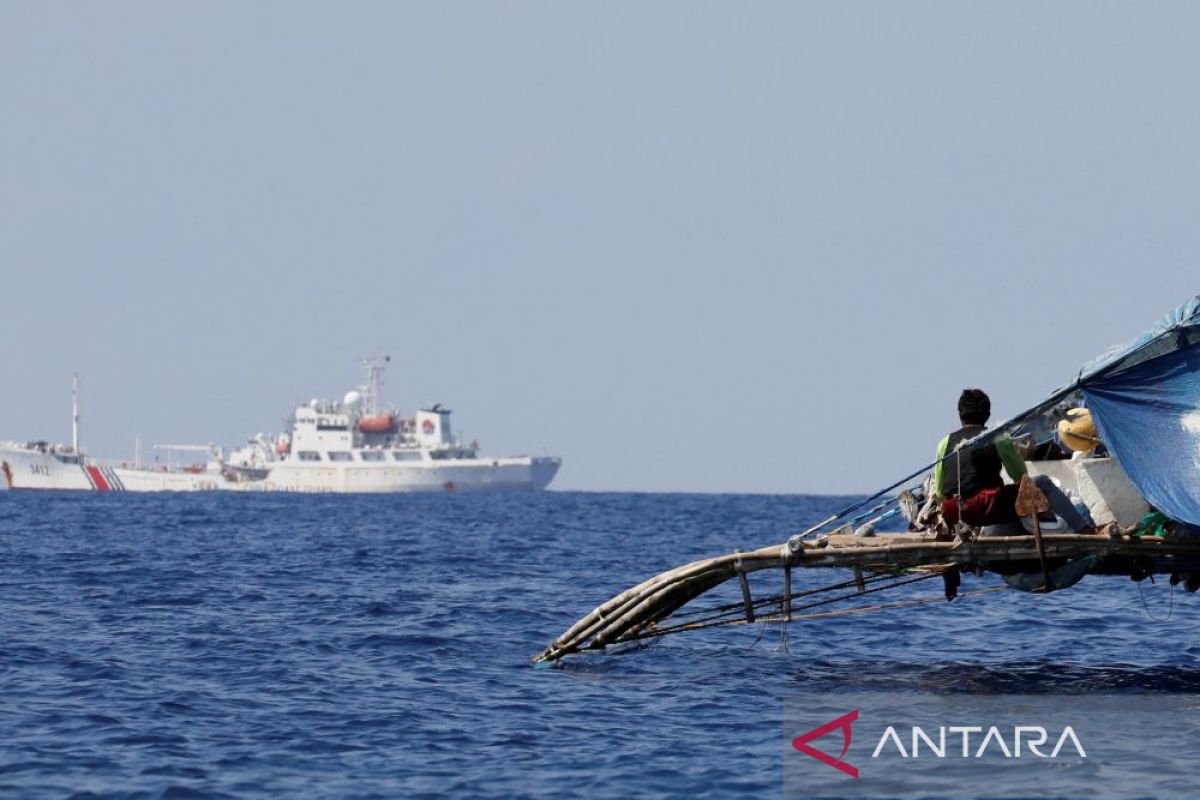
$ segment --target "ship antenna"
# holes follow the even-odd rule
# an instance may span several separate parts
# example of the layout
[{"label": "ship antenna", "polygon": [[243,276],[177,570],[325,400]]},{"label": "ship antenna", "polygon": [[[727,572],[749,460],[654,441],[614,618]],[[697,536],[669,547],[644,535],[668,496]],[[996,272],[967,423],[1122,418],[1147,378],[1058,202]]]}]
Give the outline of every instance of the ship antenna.
[{"label": "ship antenna", "polygon": [[77,373],[73,374],[72,389],[72,447],[75,454],[79,454],[79,419],[78,396],[78,378]]},{"label": "ship antenna", "polygon": [[365,387],[368,413],[375,414],[380,411],[382,379],[382,372],[386,364],[390,362],[390,356],[385,356],[381,359],[364,359],[362,363],[367,375],[367,382]]}]

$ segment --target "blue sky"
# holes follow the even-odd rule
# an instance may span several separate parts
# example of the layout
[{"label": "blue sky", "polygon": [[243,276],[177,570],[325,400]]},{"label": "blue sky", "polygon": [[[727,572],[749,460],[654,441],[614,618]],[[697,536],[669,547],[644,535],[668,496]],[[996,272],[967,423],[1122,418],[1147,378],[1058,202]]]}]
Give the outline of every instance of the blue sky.
[{"label": "blue sky", "polygon": [[963,385],[986,387],[1000,417],[1037,400],[1097,352],[1129,338],[1198,288],[1200,9],[1187,3],[640,4],[162,3],[58,4],[0,2],[0,376],[0,439],[69,439],[69,375],[83,380],[85,442],[96,455],[126,457],[135,439],[234,443],[254,432],[276,430],[294,402],[340,394],[358,382],[357,359],[380,352],[394,356],[385,393],[404,408],[439,401],[455,409],[458,427],[490,453],[549,452],[565,457],[557,488],[672,491],[842,492],[871,489],[927,459],[937,438],[955,424],[954,403]]}]

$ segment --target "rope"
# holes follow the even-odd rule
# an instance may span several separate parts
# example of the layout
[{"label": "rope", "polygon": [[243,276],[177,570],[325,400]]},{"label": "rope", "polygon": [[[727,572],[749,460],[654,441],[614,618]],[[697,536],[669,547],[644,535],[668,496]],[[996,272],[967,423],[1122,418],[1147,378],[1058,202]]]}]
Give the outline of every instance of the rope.
[{"label": "rope", "polygon": [[[931,597],[917,600],[905,601],[898,601],[893,603],[859,607],[814,613],[798,617],[794,619],[812,619],[834,617],[879,610],[916,606],[925,604],[946,602],[943,597]],[[996,586],[963,593],[958,595],[958,599],[986,594],[1006,590],[1009,586]],[[769,618],[763,621],[774,621]]]},{"label": "rope", "polygon": [[[956,500],[956,506],[958,521],[962,521],[963,504],[963,499],[961,493],[961,488],[962,484],[961,477],[962,442],[961,441],[955,451],[956,455],[956,484],[954,496]],[[934,493],[936,495],[940,488],[935,486]]]},{"label": "rope", "polygon": [[[852,526],[859,522],[870,518],[875,514],[898,502],[899,497],[892,497],[861,513],[851,518],[846,522]],[[888,514],[893,513],[889,510]]]},{"label": "rope", "polygon": [[[803,615],[793,615],[792,621],[835,617],[861,613],[917,606],[945,602],[941,596],[921,599],[827,611]],[[697,630],[706,628],[750,624],[745,618],[732,618],[727,620],[705,624],[692,623],[687,625],[649,630],[631,638],[631,640],[656,637],[687,630]],[[960,599],[1006,590],[1008,586],[996,586],[963,593],[959,595]],[[785,616],[757,617],[756,622],[766,623],[785,622]]]},{"label": "rope", "polygon": [[[739,621],[743,623],[751,622],[742,615],[735,612],[744,608],[741,604],[730,604],[734,607],[723,613],[716,613],[688,622],[665,626],[655,626],[628,637],[625,641],[661,636],[677,632],[727,625]],[[895,580],[884,586],[825,599],[799,606],[793,606],[793,619],[810,618],[804,615],[796,616],[795,611],[802,611],[890,589],[939,577],[941,572],[933,572],[902,580]],[[782,596],[775,596],[759,603],[774,604],[782,608]],[[775,617],[757,617],[755,621],[786,621],[785,617],[781,614]],[[675,619],[680,615],[667,618]]]},{"label": "rope", "polygon": [[1155,622],[1162,623],[1168,622],[1172,618],[1173,612],[1173,605],[1175,590],[1175,584],[1172,584],[1168,593],[1169,598],[1167,615],[1162,618],[1155,617],[1151,612],[1148,606],[1142,582],[1138,581],[1137,585],[1145,613],[1150,620]]},{"label": "rope", "polygon": [[[718,614],[724,612],[744,609],[744,601],[688,611],[677,612],[671,618],[679,618]],[[792,599],[807,597],[825,592],[857,586],[857,581],[852,579],[847,581],[792,593]],[[782,603],[783,595],[754,600],[752,605],[756,608]],[[896,577],[895,573],[885,573],[869,576],[864,579],[864,584],[873,584]]]},{"label": "rope", "polygon": [[[780,633],[779,642],[772,652],[777,652],[790,653],[788,634],[789,632],[789,625],[785,623],[780,625],[779,631]],[[764,630],[767,628],[766,624],[764,624]]]},{"label": "rope", "polygon": [[826,599],[792,608],[800,611],[858,597],[863,595],[877,593],[889,589],[931,579],[940,576],[941,572],[932,572],[904,580],[898,580],[884,586]]},{"label": "rope", "polygon": [[[708,614],[685,624],[696,625],[737,615],[744,615],[744,604],[735,603],[711,609],[694,612],[685,612],[673,614],[669,619],[674,619],[701,614]],[[895,582],[882,587],[835,597],[799,606],[793,606],[793,611],[817,607],[867,594],[874,593],[890,588],[934,577],[941,573],[930,573],[909,580]],[[811,596],[818,593],[857,586],[854,580],[792,595],[793,602],[797,597]],[[763,607],[778,606],[782,608],[783,595],[778,595],[754,601],[754,607]],[[863,582],[877,583],[883,580],[893,579],[893,575],[884,575],[870,578]],[[659,630],[668,630],[683,626],[671,626]]]}]

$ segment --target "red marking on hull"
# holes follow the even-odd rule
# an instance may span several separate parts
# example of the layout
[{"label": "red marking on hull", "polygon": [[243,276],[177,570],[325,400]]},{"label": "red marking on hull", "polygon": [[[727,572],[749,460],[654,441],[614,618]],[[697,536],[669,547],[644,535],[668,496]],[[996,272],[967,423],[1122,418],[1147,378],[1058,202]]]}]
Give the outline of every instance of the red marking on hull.
[{"label": "red marking on hull", "polygon": [[2,462],[2,471],[6,484],[9,489],[13,489],[13,480],[11,468],[7,461]]},{"label": "red marking on hull", "polygon": [[99,468],[95,466],[87,466],[86,469],[94,484],[97,491],[109,491],[110,487]]}]

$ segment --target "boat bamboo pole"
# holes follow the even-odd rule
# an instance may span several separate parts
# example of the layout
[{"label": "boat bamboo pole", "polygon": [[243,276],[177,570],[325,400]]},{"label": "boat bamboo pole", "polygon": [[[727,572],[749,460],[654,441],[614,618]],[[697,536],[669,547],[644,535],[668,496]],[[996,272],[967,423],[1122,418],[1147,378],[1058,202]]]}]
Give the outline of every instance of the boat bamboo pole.
[{"label": "boat bamboo pole", "polygon": [[725,570],[715,570],[708,573],[661,587],[656,593],[647,597],[627,614],[595,638],[589,646],[596,648],[631,638],[644,629],[669,615],[692,600],[732,577],[732,573]]},{"label": "boat bamboo pole", "polygon": [[626,618],[632,608],[637,606],[658,589],[665,585],[684,580],[722,566],[734,559],[736,555],[727,555],[693,562],[657,575],[629,589],[597,607],[552,643],[542,655],[557,650],[571,649],[575,643],[596,635],[597,631],[618,624]]},{"label": "boat bamboo pole", "polygon": [[603,624],[606,620],[620,614],[629,602],[638,600],[651,586],[669,580],[676,574],[704,568],[721,558],[711,559],[693,562],[657,575],[627,590],[598,606],[558,638],[551,646],[557,645],[576,638],[597,624]]},{"label": "boat bamboo pole", "polygon": [[[1036,563],[1041,559],[1037,543],[1031,536],[981,537],[968,541],[938,541],[925,534],[883,534],[869,538],[835,535],[826,538],[822,547],[806,546],[794,552],[785,544],[695,561],[654,576],[594,608],[535,657],[533,661],[551,661],[582,649],[595,649],[615,642],[629,640],[697,597],[732,578],[765,569],[784,569],[784,616],[790,616],[792,568],[834,568],[904,570],[971,565],[983,569],[1021,562]],[[1200,541],[1147,539],[1124,536],[1043,533],[1040,539],[1045,559],[1072,559],[1090,555],[1144,560],[1157,572],[1200,572]],[[1109,568],[1117,573],[1123,567],[1119,564]]]}]

